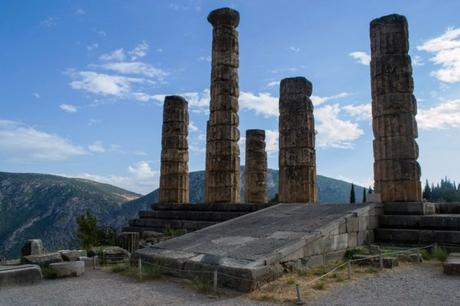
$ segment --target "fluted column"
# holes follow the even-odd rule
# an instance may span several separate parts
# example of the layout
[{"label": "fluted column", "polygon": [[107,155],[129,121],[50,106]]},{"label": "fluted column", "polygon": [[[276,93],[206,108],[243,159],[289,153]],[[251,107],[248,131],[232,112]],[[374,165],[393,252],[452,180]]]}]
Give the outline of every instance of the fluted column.
[{"label": "fluted column", "polygon": [[188,104],[186,100],[179,96],[167,96],[164,101],[162,135],[161,167],[160,182],[160,194],[159,199],[160,203],[188,203],[189,201],[188,155],[188,140],[187,142],[189,120],[188,111]]},{"label": "fluted column", "polygon": [[312,91],[312,84],[304,77],[282,79],[280,86],[279,111],[279,199],[280,203],[288,203],[317,202],[316,174],[315,137],[313,110],[313,106],[310,98]]},{"label": "fluted column", "polygon": [[213,25],[212,56],[211,87],[210,116],[207,128],[206,167],[205,194],[205,202],[210,203],[220,202],[227,203],[240,203],[240,154],[238,142],[240,138],[239,128],[238,103],[239,92],[238,77],[239,58],[238,43],[238,34],[235,29],[239,23],[239,12],[229,8],[223,8],[211,12],[208,16],[208,21]]},{"label": "fluted column", "polygon": [[405,17],[397,14],[386,16],[373,20],[370,25],[371,53],[372,109],[374,140],[373,144],[374,154],[374,177],[375,191],[380,194],[383,202],[408,201],[421,201],[422,197],[420,178],[421,172],[417,161],[418,155],[418,146],[415,139],[418,135],[415,116],[417,111],[417,103],[413,93],[414,86],[412,76],[411,58],[408,54],[409,47],[408,34],[408,25]]},{"label": "fluted column", "polygon": [[246,150],[245,161],[245,203],[267,203],[266,187],[267,165],[267,159],[265,139],[265,131],[257,129],[246,130],[246,139],[245,146]]}]

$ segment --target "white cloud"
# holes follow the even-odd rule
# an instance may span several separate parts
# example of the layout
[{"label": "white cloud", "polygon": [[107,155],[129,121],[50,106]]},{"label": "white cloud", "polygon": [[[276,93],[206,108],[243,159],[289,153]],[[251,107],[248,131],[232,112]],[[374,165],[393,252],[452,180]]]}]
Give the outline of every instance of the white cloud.
[{"label": "white cloud", "polygon": [[343,106],[343,110],[351,116],[357,119],[358,120],[370,120],[372,115],[371,106],[370,102],[367,104],[353,105],[349,105]]},{"label": "white cloud", "polygon": [[433,53],[434,56],[430,59],[434,64],[442,66],[441,68],[431,73],[439,80],[446,83],[451,83],[460,82],[460,28],[448,28],[444,34],[438,37],[426,41],[421,45],[416,48],[419,50]]},{"label": "white cloud", "polygon": [[78,72],[71,72],[70,75],[74,80],[70,82],[70,86],[74,89],[86,91],[91,93],[98,94],[105,96],[109,95],[116,96],[121,96],[127,94],[131,92],[131,88],[133,83],[143,83],[146,81],[139,78],[135,78],[113,75],[104,74],[91,71],[80,71]]},{"label": "white cloud", "polygon": [[86,13],[86,11],[84,9],[80,8],[78,8],[75,12],[76,15],[85,15]]},{"label": "white cloud", "polygon": [[88,179],[117,186],[131,191],[143,194],[149,193],[158,187],[159,183],[159,178],[160,172],[152,169],[148,161],[140,161],[128,167],[126,175],[106,175],[108,176],[85,173],[76,176],[76,177]]},{"label": "white cloud", "polygon": [[49,17],[41,21],[40,22],[40,26],[45,27],[52,27],[56,25],[57,24],[56,20],[57,19],[53,17]]},{"label": "white cloud", "polygon": [[422,57],[418,55],[415,55],[412,59],[412,65],[415,66],[422,66],[426,64],[423,61]]},{"label": "white cloud", "polygon": [[265,117],[278,116],[278,97],[271,96],[271,94],[267,93],[263,93],[255,94],[250,92],[246,92],[242,91],[239,98],[239,105],[241,109],[247,109],[253,111],[258,115],[262,115]]},{"label": "white cloud", "polygon": [[106,150],[102,142],[101,141],[97,141],[92,144],[88,146],[88,150],[95,153],[102,153],[106,152]]},{"label": "white cloud", "polygon": [[318,133],[317,138],[317,143],[319,147],[349,148],[353,147],[352,142],[364,134],[363,130],[359,126],[358,124],[348,120],[343,120],[339,118],[339,116],[341,109],[337,103],[333,105],[328,105],[315,109],[315,118],[318,123],[316,129]]},{"label": "white cloud", "polygon": [[104,64],[100,66],[105,69],[114,71],[123,74],[136,74],[158,79],[162,79],[168,74],[161,69],[153,67],[149,64],[141,62],[111,62]]},{"label": "white cloud", "polygon": [[271,82],[267,83],[266,87],[275,87],[280,85],[280,81],[269,81]]},{"label": "white cloud", "polygon": [[301,50],[299,49],[301,48],[293,46],[289,46],[289,48],[288,49],[293,52],[297,53]]},{"label": "white cloud", "polygon": [[279,148],[279,132],[276,128],[276,130],[267,130],[265,131],[266,139],[265,138],[266,144],[266,150],[268,155],[274,154],[274,153],[278,152]]},{"label": "white cloud", "polygon": [[201,56],[197,59],[200,61],[204,61],[211,62],[212,59],[210,55],[206,56]]},{"label": "white cloud", "polygon": [[367,53],[362,51],[357,51],[349,53],[349,56],[353,57],[356,61],[356,62],[361,64],[364,65],[369,65],[371,60],[371,56]]},{"label": "white cloud", "polygon": [[322,104],[331,100],[339,99],[347,97],[351,94],[350,93],[344,92],[343,92],[336,95],[323,97],[317,96],[311,96],[311,100],[314,106],[318,106],[318,105]]},{"label": "white cloud", "polygon": [[102,54],[99,58],[102,61],[123,61],[126,59],[126,55],[123,48],[119,48],[121,49],[117,49],[109,53]]},{"label": "white cloud", "polygon": [[[196,113],[209,114],[210,93],[210,89],[205,89],[201,92],[191,92],[177,93],[177,95],[184,97],[188,102],[189,110]],[[159,94],[151,96],[151,99],[163,104],[165,96],[169,95],[171,94]]]},{"label": "white cloud", "polygon": [[128,52],[128,53],[130,56],[132,61],[134,61],[141,58],[146,56],[149,48],[149,45],[144,41],[141,42],[141,43],[137,45],[134,49]]},{"label": "white cloud", "polygon": [[10,156],[12,160],[28,161],[29,160],[65,160],[71,157],[83,155],[88,153],[81,147],[73,144],[69,141],[59,136],[35,129],[25,124],[19,122],[7,120],[0,120],[0,152]]},{"label": "white cloud", "polygon": [[190,120],[189,125],[189,130],[192,132],[198,132],[199,130],[199,129],[192,120],[191,122]]},{"label": "white cloud", "polygon": [[417,115],[417,121],[419,129],[432,130],[439,130],[451,128],[460,128],[460,100],[450,100],[443,102],[436,106],[426,109],[420,109]]},{"label": "white cloud", "polygon": [[87,46],[87,50],[90,51],[97,49],[99,46],[99,44],[97,43],[93,43]]},{"label": "white cloud", "polygon": [[38,93],[33,93],[32,95],[37,99],[41,98],[40,97],[40,94]]},{"label": "white cloud", "polygon": [[69,104],[62,104],[58,107],[64,111],[69,113],[73,113],[77,112],[77,107],[73,105]]}]

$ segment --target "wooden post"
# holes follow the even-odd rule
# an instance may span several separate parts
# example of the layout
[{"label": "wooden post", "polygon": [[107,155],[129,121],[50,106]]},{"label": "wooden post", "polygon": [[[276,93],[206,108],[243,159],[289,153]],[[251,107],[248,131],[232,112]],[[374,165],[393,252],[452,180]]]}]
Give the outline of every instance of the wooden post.
[{"label": "wooden post", "polygon": [[218,275],[217,270],[214,270],[213,277],[213,285],[214,293],[217,294],[217,284],[218,278],[217,280]]},{"label": "wooden post", "polygon": [[296,284],[296,297],[297,297],[296,301],[296,305],[302,305],[304,304],[301,299],[299,286],[300,285]]}]

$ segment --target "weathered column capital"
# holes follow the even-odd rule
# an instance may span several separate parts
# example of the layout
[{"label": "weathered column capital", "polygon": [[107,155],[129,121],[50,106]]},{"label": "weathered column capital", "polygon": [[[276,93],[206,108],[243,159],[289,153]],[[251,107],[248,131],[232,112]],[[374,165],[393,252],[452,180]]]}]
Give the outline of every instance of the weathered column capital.
[{"label": "weathered column capital", "polygon": [[240,17],[239,12],[233,9],[229,8],[221,8],[210,12],[207,18],[207,20],[214,26],[212,27],[225,26],[229,26],[235,28],[239,25]]},{"label": "weathered column capital", "polygon": [[312,93],[312,83],[304,77],[293,77],[289,78],[286,78],[282,80],[281,79],[280,88],[280,95],[305,95],[308,97],[310,97]]}]

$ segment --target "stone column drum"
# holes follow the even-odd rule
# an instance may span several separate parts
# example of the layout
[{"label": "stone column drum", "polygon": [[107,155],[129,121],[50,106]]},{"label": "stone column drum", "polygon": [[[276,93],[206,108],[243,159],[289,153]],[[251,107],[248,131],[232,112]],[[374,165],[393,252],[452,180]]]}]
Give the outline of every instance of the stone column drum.
[{"label": "stone column drum", "polygon": [[159,203],[189,203],[189,189],[188,166],[189,155],[188,154],[188,140],[187,142],[189,120],[188,111],[188,102],[183,98],[179,96],[166,96],[164,102],[162,136],[161,166],[160,185],[160,190]]},{"label": "stone column drum", "polygon": [[419,150],[415,140],[418,135],[415,117],[417,110],[417,104],[413,92],[414,86],[412,76],[411,58],[408,54],[409,47],[408,34],[408,26],[406,18],[400,15],[389,15],[373,20],[370,25],[371,53],[371,65],[372,109],[374,139],[373,143],[374,157],[374,182],[375,192],[380,194],[383,202],[400,202],[421,201],[422,197],[420,177],[421,173],[420,167],[417,161]]},{"label": "stone column drum", "polygon": [[304,77],[282,79],[280,86],[279,111],[279,199],[280,203],[299,203],[308,202],[313,203],[317,201],[316,175],[315,138],[313,107],[310,97],[312,92],[312,84]]},{"label": "stone column drum", "polygon": [[257,129],[246,130],[246,141],[245,146],[246,150],[245,161],[245,203],[267,203],[266,187],[267,165],[267,159],[265,139],[265,131]]},{"label": "stone column drum", "polygon": [[238,103],[239,92],[238,77],[239,58],[238,43],[238,34],[235,29],[239,23],[239,12],[228,8],[222,8],[211,12],[208,16],[208,21],[213,25],[212,58],[211,85],[210,118],[207,127],[205,197],[205,203],[240,203],[240,154],[238,142],[240,138],[239,128]]}]

